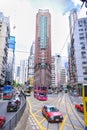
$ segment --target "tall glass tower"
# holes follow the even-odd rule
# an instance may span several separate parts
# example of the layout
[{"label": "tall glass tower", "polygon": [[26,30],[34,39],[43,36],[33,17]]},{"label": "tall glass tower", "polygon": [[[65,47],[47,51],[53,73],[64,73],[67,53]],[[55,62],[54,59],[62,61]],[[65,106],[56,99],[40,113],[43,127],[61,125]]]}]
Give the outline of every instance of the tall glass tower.
[{"label": "tall glass tower", "polygon": [[35,86],[43,86],[43,85],[48,87],[49,88],[51,84],[51,16],[49,12],[49,10],[41,10],[39,9],[37,14],[36,17],[36,31],[35,46],[35,52],[34,67],[35,73],[34,71]]}]

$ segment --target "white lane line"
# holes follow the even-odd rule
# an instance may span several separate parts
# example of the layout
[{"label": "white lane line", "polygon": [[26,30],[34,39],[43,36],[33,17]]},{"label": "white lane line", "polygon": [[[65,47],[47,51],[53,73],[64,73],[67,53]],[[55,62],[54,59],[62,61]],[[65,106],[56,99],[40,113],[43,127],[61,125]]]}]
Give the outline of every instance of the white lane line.
[{"label": "white lane line", "polygon": [[33,117],[31,115],[28,119],[33,129],[37,129],[36,128],[39,130],[39,128],[36,123]]}]

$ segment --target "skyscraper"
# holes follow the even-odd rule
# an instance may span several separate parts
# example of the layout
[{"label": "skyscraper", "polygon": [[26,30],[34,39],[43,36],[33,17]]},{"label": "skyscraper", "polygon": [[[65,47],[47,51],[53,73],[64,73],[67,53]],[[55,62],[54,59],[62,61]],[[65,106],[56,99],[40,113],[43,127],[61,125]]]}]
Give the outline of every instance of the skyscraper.
[{"label": "skyscraper", "polygon": [[35,73],[34,71],[35,86],[41,86],[46,85],[44,86],[50,87],[51,83],[51,16],[49,12],[49,10],[41,10],[39,9],[37,14],[36,17],[36,32],[35,47],[35,54],[34,67]]},{"label": "skyscraper", "polygon": [[0,84],[4,84],[5,82],[6,71],[7,65],[8,52],[8,48],[10,37],[10,22],[9,17],[5,17],[3,13],[1,11],[0,13]]},{"label": "skyscraper", "polygon": [[7,66],[6,72],[5,83],[8,84],[13,84],[14,74],[15,58],[15,45],[16,41],[15,40],[15,36],[10,36],[10,39],[8,47],[8,53]]}]

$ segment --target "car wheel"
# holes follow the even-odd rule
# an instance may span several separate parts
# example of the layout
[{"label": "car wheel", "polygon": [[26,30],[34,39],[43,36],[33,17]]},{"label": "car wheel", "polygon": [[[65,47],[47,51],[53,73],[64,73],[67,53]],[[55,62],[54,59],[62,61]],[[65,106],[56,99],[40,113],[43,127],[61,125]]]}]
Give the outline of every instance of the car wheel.
[{"label": "car wheel", "polygon": [[50,122],[50,120],[51,119],[47,118],[48,122]]},{"label": "car wheel", "polygon": [[42,115],[45,116],[43,112],[42,111]]}]

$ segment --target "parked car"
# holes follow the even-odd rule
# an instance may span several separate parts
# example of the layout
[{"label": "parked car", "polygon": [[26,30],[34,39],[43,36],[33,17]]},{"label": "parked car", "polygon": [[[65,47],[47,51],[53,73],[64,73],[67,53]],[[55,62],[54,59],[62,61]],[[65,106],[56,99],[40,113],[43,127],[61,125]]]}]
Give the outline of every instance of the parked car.
[{"label": "parked car", "polygon": [[63,115],[62,114],[55,106],[51,105],[44,105],[42,108],[42,112],[43,116],[45,116],[49,123],[50,122],[62,122],[63,118]]},{"label": "parked car", "polygon": [[14,101],[9,101],[7,107],[7,112],[13,112],[17,111],[19,107],[17,103]]},{"label": "parked car", "polygon": [[4,116],[0,116],[0,127],[1,129],[4,124],[6,120],[6,117]]},{"label": "parked car", "polygon": [[83,103],[78,103],[80,104],[76,103],[75,106],[76,109],[81,112],[84,112],[84,108]]}]

